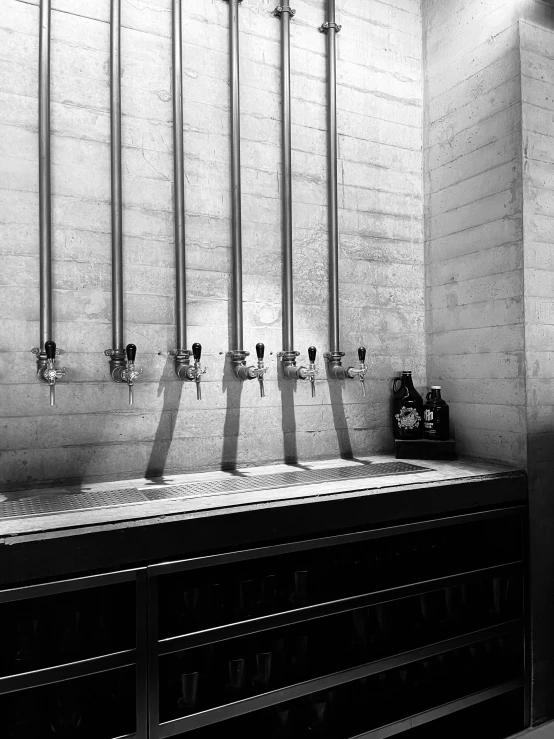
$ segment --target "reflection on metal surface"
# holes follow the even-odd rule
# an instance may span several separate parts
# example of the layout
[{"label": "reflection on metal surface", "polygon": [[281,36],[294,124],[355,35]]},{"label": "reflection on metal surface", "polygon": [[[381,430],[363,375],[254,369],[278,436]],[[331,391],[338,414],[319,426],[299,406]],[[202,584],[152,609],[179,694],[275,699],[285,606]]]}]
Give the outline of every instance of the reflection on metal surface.
[{"label": "reflection on metal surface", "polygon": [[[295,486],[337,482],[384,476],[392,476],[429,471],[429,468],[398,461],[393,462],[352,465],[337,468],[312,470],[304,469],[271,474],[252,474],[240,477],[231,474],[226,478],[218,480],[196,481],[178,485],[169,485],[144,489],[133,487],[103,491],[71,494],[59,494],[45,493],[15,500],[0,502],[0,518],[23,517],[150,502],[151,501],[259,491]],[[358,489],[365,489],[362,483]]]},{"label": "reflection on metal surface", "polygon": [[237,477],[226,480],[221,480],[191,483],[147,490],[143,490],[144,494],[151,500],[226,493],[256,491],[302,485],[317,484],[332,482],[340,482],[349,480],[424,472],[430,469],[416,465],[400,462],[389,462],[355,466],[347,466],[330,469],[306,470],[298,470],[287,472],[246,477]]}]

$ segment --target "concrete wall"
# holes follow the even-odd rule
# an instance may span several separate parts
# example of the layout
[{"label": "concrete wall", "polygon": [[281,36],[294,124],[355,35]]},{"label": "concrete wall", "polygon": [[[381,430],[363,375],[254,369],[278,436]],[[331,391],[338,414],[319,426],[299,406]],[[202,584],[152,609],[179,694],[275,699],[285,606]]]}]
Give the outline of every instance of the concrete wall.
[{"label": "concrete wall", "polygon": [[[1,0],[0,25],[0,381],[0,483],[5,487],[63,479],[88,480],[351,453],[359,454],[391,449],[387,406],[390,378],[403,368],[412,368],[420,386],[425,380],[422,202],[422,48],[419,0],[341,0],[338,4],[338,97],[342,347],[351,363],[360,341],[369,348],[368,397],[364,402],[355,383],[329,389],[322,362],[316,400],[305,383],[295,388],[277,382],[276,354],[281,348],[280,126],[279,23],[272,15],[274,0],[246,0],[240,7],[241,59],[245,347],[251,351],[259,340],[272,352],[266,398],[260,401],[257,382],[242,387],[229,373],[224,353],[229,349],[230,233],[229,163],[228,5],[220,0],[184,2],[184,97],[189,343],[201,341],[208,370],[200,404],[193,387],[176,382],[168,352],[174,346],[174,255],[172,213],[171,0],[122,1],[122,108],[126,340],[138,346],[137,362],[145,370],[135,389],[135,408],[128,407],[126,388],[112,383],[103,350],[110,347],[109,0],[52,0],[52,100],[54,332],[68,376],[58,387],[56,409],[49,409],[47,388],[37,381],[31,348],[38,343],[38,143],[37,139],[38,1]],[[296,346],[305,362],[308,344],[327,350],[327,269],[325,36],[317,31],[324,18],[324,0],[298,0],[292,28],[293,164]]]},{"label": "concrete wall", "polygon": [[428,370],[429,382],[443,384],[445,398],[450,402],[458,447],[463,453],[524,464],[526,454],[521,171],[521,102],[517,3],[493,0],[484,3],[473,0],[430,0],[424,4],[426,110],[425,145],[425,179]]},{"label": "concrete wall", "polygon": [[[528,467],[531,511],[531,554],[533,562],[533,576],[535,683],[540,686],[554,684],[554,638],[552,632],[552,619],[554,615],[554,548],[552,544],[554,533],[554,405],[554,128],[554,8],[551,16],[542,20],[542,25],[521,21],[520,28],[522,87],[523,178],[523,216],[525,284],[526,397],[527,401]],[[535,714],[540,719],[552,717],[554,710],[551,689],[547,692],[538,689],[536,693]]]},{"label": "concrete wall", "polygon": [[551,495],[554,481],[554,385],[552,341],[554,210],[552,205],[554,190],[554,6],[550,3],[533,0],[482,3],[475,0],[457,0],[448,4],[428,0],[423,4],[426,65],[425,134],[426,277],[427,287],[428,381],[441,381],[451,403],[459,448],[472,455],[503,459],[526,466],[529,476],[533,683],[533,719],[536,724],[554,717],[554,641],[551,624],[554,618],[554,509]]}]

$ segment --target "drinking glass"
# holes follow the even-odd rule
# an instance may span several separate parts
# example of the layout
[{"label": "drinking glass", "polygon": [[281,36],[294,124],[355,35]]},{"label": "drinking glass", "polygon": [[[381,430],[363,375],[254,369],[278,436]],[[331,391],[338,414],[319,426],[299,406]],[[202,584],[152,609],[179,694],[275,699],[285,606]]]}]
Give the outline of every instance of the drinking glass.
[{"label": "drinking glass", "polygon": [[197,700],[199,676],[198,672],[184,673],[180,676],[181,690],[181,694],[177,702],[182,715],[188,715],[195,712]]},{"label": "drinking glass", "polygon": [[256,675],[253,680],[253,686],[256,692],[265,692],[269,690],[272,674],[272,652],[261,652],[256,654]]}]

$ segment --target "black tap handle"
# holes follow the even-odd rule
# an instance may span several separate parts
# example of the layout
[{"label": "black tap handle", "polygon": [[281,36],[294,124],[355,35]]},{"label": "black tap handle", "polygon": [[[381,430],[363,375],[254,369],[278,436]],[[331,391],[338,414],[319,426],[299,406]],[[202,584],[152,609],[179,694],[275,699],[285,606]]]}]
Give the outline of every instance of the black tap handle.
[{"label": "black tap handle", "polygon": [[195,361],[196,362],[200,362],[201,357],[202,347],[200,343],[195,342],[192,346],[193,357]]},{"label": "black tap handle", "polygon": [[365,363],[366,353],[366,349],[363,345],[358,348],[358,358],[360,363],[363,364]]},{"label": "black tap handle", "polygon": [[256,352],[258,360],[261,361],[264,359],[264,354],[265,348],[264,344],[260,342],[256,344]]},{"label": "black tap handle", "polygon": [[137,350],[136,345],[132,344],[128,344],[126,347],[126,352],[127,358],[129,362],[134,363],[136,356],[136,352]]},{"label": "black tap handle", "polygon": [[47,359],[51,360],[55,359],[56,351],[56,346],[55,342],[51,341],[46,341],[45,344],[45,350]]},{"label": "black tap handle", "polygon": [[308,357],[311,364],[314,364],[316,359],[316,354],[317,350],[315,346],[310,346],[308,349]]}]

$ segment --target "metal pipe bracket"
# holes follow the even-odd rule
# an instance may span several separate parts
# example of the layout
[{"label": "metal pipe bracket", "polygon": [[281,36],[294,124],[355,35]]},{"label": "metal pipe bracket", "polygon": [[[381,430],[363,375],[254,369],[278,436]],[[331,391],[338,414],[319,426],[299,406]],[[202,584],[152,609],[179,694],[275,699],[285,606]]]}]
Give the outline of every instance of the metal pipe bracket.
[{"label": "metal pipe bracket", "polygon": [[282,13],[289,13],[289,14],[291,18],[296,14],[296,10],[291,8],[290,6],[283,6],[279,5],[274,9],[273,14],[276,17],[281,17]]},{"label": "metal pipe bracket", "polygon": [[342,26],[334,22],[326,22],[321,25],[318,30],[322,33],[326,33],[328,32],[330,28],[335,28],[334,29],[336,33],[340,32]]}]

